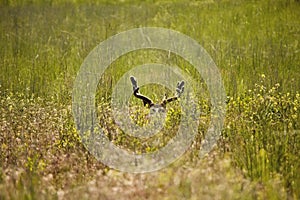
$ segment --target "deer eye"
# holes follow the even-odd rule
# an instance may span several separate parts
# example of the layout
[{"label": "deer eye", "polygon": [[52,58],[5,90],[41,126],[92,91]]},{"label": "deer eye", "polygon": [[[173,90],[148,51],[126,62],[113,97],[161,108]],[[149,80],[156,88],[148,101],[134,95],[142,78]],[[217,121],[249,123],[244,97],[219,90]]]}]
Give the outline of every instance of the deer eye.
[{"label": "deer eye", "polygon": [[159,107],[159,112],[165,113],[166,111],[162,106],[160,109]]},{"label": "deer eye", "polygon": [[157,113],[156,108],[151,107],[150,110],[150,114],[154,114],[156,111]]}]

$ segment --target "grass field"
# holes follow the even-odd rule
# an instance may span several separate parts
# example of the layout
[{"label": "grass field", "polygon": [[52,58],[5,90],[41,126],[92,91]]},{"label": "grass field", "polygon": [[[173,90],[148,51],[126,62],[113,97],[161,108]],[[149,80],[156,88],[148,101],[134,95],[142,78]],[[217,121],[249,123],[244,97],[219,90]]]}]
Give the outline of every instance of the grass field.
[{"label": "grass field", "polygon": [[[246,1],[241,0],[173,1],[91,1],[87,3],[80,1],[43,1],[34,0],[29,2],[2,0],[0,4],[0,184],[0,199],[196,199],[300,199],[300,47],[300,1],[286,0]],[[153,173],[139,174],[122,173],[109,168],[100,163],[84,148],[76,131],[72,113],[72,94],[73,84],[81,64],[90,51],[102,41],[120,32],[134,28],[147,26],[168,28],[184,33],[199,42],[211,56],[220,69],[227,95],[227,112],[223,131],[217,147],[203,159],[199,160],[196,155],[199,144],[209,124],[210,109],[209,96],[200,94],[201,97],[197,103],[204,113],[197,138],[188,152],[179,160],[167,168]],[[124,74],[135,66],[150,62],[176,65],[201,85],[201,80],[193,67],[180,57],[167,52],[151,50],[142,50],[126,54],[113,63],[101,78],[97,95],[97,101],[99,121],[104,123],[108,134],[113,142],[126,148],[141,151],[154,151],[175,135],[175,131],[170,130],[158,136],[163,142],[154,147],[150,145],[152,141],[145,142],[128,137],[117,128],[107,110],[110,110],[111,89]],[[167,91],[156,85],[142,87],[146,94],[157,100]],[[172,125],[178,123],[176,105],[169,113],[168,123]],[[132,99],[131,102],[135,107],[144,120],[142,113],[147,113],[141,103]]]}]

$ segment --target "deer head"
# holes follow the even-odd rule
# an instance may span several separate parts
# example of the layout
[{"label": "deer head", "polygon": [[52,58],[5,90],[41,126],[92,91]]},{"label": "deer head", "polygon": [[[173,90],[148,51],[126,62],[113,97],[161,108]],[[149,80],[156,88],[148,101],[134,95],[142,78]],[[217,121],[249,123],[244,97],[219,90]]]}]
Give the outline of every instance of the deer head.
[{"label": "deer head", "polygon": [[184,90],[184,81],[181,81],[177,83],[176,91],[175,96],[169,98],[165,95],[161,103],[154,103],[150,98],[139,93],[139,89],[136,78],[133,76],[130,77],[130,78],[133,88],[133,92],[134,96],[142,100],[144,104],[144,106],[148,106],[150,110],[150,114],[157,113],[165,113],[166,111],[166,107],[167,103],[171,103],[169,102],[175,101],[180,97]]}]

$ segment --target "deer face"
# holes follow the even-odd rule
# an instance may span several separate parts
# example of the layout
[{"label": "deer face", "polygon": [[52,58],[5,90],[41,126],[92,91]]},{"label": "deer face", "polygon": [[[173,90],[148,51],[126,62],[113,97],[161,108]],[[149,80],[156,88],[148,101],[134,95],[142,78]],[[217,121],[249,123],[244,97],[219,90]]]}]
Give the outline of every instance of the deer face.
[{"label": "deer face", "polygon": [[[155,104],[150,98],[139,93],[139,88],[137,84],[137,81],[135,77],[131,76],[130,79],[132,83],[133,89],[133,95],[137,98],[141,99],[143,101],[144,105],[145,106],[146,106],[150,109],[150,113],[147,117],[150,126],[149,126],[147,131],[152,130],[162,129],[164,127],[164,123],[166,118],[166,104],[173,101],[176,101],[184,91],[184,81],[178,82],[177,85],[176,92],[175,96],[174,96],[170,98],[164,97],[161,103]],[[156,134],[156,131],[152,132]]]},{"label": "deer face", "polygon": [[152,119],[150,120],[152,121],[156,124],[159,123],[163,123],[161,122],[165,121],[166,113],[166,108],[164,107],[160,104],[154,104],[154,105],[150,107],[150,112],[148,118]]},{"label": "deer face", "polygon": [[152,115],[156,113],[166,113],[166,108],[164,107],[160,104],[154,104],[154,105],[150,107],[150,115]]}]

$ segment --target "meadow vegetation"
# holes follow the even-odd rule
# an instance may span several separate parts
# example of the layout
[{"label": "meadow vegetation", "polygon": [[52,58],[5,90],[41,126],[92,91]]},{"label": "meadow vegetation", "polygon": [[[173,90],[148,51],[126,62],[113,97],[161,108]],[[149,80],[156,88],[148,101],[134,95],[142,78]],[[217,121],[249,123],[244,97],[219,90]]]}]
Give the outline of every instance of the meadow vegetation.
[{"label": "meadow vegetation", "polygon": [[[286,0],[247,1],[240,0],[198,1],[91,1],[87,3],[80,1],[7,1],[0,1],[0,184],[0,199],[203,199],[300,199],[300,65],[299,45],[300,33],[300,1]],[[209,96],[200,76],[192,66],[179,56],[167,52],[152,50],[142,50],[129,53],[116,60],[101,77],[96,97],[99,122],[112,142],[124,148],[138,152],[152,152],[164,146],[176,133],[176,128],[181,114],[178,102],[170,104],[165,130],[150,140],[140,140],[127,135],[119,129],[112,117],[110,104],[112,89],[123,75],[135,66],[147,63],[160,63],[178,66],[201,87],[197,104],[201,110],[201,121],[198,129],[199,133],[188,152],[171,166],[157,172],[142,174],[133,174],[118,172],[100,163],[85,149],[77,132],[72,113],[72,87],[78,71],[85,58],[92,49],[102,41],[122,31],[144,26],[169,28],[185,34],[198,41],[209,53],[219,68],[227,94],[226,117],[221,137],[213,151],[202,159],[198,159],[198,150],[207,130],[210,119],[210,109]],[[131,98],[132,112],[132,120],[139,124],[147,123],[148,110],[143,107],[141,101]],[[172,92],[157,85],[148,85],[140,89],[158,102],[165,92],[170,96]]]}]

